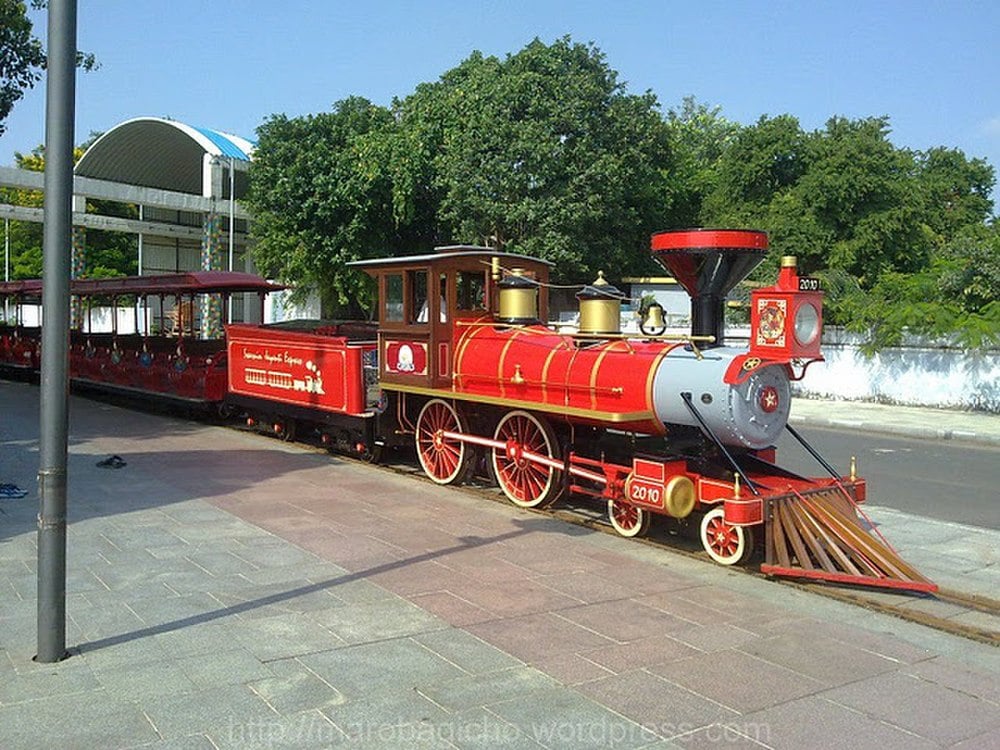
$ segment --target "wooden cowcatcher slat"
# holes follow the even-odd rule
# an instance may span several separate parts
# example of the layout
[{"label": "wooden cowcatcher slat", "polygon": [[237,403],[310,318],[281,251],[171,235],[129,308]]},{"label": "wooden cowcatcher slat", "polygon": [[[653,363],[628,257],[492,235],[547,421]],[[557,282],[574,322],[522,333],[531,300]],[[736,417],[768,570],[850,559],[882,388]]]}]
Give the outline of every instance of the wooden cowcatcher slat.
[{"label": "wooden cowcatcher slat", "polygon": [[767,500],[767,517],[765,536],[765,561],[760,570],[769,575],[808,578],[841,583],[926,592],[936,591],[938,587],[901,559],[889,545],[869,532],[860,517],[853,502],[842,487],[831,487],[820,490],[792,493]]}]

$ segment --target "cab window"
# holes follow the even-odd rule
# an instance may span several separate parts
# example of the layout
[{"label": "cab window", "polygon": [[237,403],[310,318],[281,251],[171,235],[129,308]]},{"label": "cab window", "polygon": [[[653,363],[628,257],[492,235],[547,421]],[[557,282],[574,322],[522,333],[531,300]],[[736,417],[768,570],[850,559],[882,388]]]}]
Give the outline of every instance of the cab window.
[{"label": "cab window", "polygon": [[485,309],[485,272],[478,272],[460,271],[457,277],[457,309],[461,311],[476,311]]},{"label": "cab window", "polygon": [[407,319],[408,323],[426,323],[428,319],[428,275],[426,271],[409,271],[408,278],[410,289],[410,307]]},{"label": "cab window", "polygon": [[402,274],[387,274],[385,278],[385,321],[401,321],[404,319],[403,312],[403,303],[404,299],[403,290],[403,278]]}]

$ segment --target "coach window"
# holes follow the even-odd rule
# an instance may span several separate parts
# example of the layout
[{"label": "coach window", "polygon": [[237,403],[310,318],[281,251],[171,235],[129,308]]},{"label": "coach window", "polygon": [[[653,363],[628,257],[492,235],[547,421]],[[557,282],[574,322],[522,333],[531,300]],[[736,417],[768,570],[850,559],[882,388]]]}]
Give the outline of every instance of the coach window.
[{"label": "coach window", "polygon": [[428,275],[426,271],[409,271],[408,276],[410,295],[409,293],[410,306],[407,321],[411,323],[426,323],[428,319],[427,303],[428,281]]},{"label": "coach window", "polygon": [[476,311],[485,309],[485,272],[476,272],[462,271],[458,274],[457,283],[457,309],[463,311]]},{"label": "coach window", "polygon": [[385,277],[385,298],[386,302],[385,313],[385,321],[403,321],[403,278],[402,274],[387,274]]}]

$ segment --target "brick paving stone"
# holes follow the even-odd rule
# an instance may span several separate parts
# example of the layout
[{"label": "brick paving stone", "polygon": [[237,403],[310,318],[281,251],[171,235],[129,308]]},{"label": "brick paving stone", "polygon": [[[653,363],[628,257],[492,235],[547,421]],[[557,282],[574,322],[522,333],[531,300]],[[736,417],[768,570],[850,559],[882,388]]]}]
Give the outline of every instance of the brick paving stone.
[{"label": "brick paving stone", "polygon": [[743,713],[749,712],[816,692],[823,687],[820,682],[790,669],[770,663],[735,650],[729,650],[694,656],[684,659],[651,666],[649,671],[722,705]]},{"label": "brick paving stone", "polygon": [[366,577],[369,581],[401,595],[407,596],[440,591],[445,588],[452,573],[441,561],[435,559],[415,563],[385,570]]},{"label": "brick paving stone", "polygon": [[659,634],[672,632],[687,626],[687,622],[656,609],[631,600],[604,602],[563,609],[558,612],[560,616],[617,642],[631,641]]},{"label": "brick paving stone", "polygon": [[527,579],[532,573],[529,569],[498,555],[484,555],[478,550],[464,550],[457,553],[442,556],[437,562],[450,573],[457,572],[476,581],[492,583],[497,582],[522,581]]},{"label": "brick paving stone", "polygon": [[576,653],[603,646],[615,644],[612,640],[550,613],[543,613],[513,617],[469,625],[466,629],[484,640],[526,662],[531,663],[536,659],[548,658],[555,654]]},{"label": "brick paving stone", "polygon": [[833,702],[822,696],[808,696],[746,715],[732,722],[738,727],[742,726],[745,733],[758,738],[773,750],[800,750],[804,748],[851,747],[877,748],[881,750],[929,750],[940,747],[938,744],[880,720],[866,711],[857,711]]},{"label": "brick paving stone", "polygon": [[936,657],[905,667],[904,673],[958,692],[984,699],[1000,706],[1000,683],[994,674],[973,667],[955,664],[940,657]]},{"label": "brick paving stone", "polygon": [[411,639],[470,674],[478,674],[523,666],[523,662],[496,648],[466,631],[456,628],[450,628],[413,635]]},{"label": "brick paving stone", "polygon": [[342,606],[309,612],[309,617],[348,644],[366,643],[416,634],[445,627],[445,623],[430,613],[402,598],[366,603],[357,603],[350,606]]},{"label": "brick paving stone", "polygon": [[739,650],[810,677],[828,686],[840,685],[896,669],[898,664],[893,661],[846,643],[827,640],[819,640],[810,632],[796,631],[739,645]]},{"label": "brick paving stone", "polygon": [[[59,694],[12,705],[0,705],[0,734],[4,750],[37,750],[41,747],[74,748],[105,748],[131,746],[154,742],[161,739],[141,708],[133,701],[99,700],[99,693],[89,697],[82,694],[70,704]],[[68,710],[68,705],[75,705],[86,710]]]},{"label": "brick paving stone", "polygon": [[654,608],[696,625],[709,625],[732,622],[740,619],[738,613],[727,612],[687,601],[682,599],[674,592],[658,592],[646,595],[633,597],[640,603]]},{"label": "brick paving stone", "polygon": [[206,689],[174,696],[164,696],[143,703],[142,708],[149,720],[164,740],[202,733],[214,737],[227,732],[233,727],[249,724],[265,725],[278,719],[279,715],[245,685],[221,685]]},{"label": "brick paving stone", "polygon": [[660,736],[670,739],[693,732],[716,723],[733,720],[739,716],[738,712],[681,687],[647,671],[634,671],[576,686],[579,691]]},{"label": "brick paving stone", "polygon": [[877,632],[851,626],[845,623],[809,619],[797,624],[796,628],[812,634],[814,638],[831,638],[843,643],[848,643],[882,657],[904,664],[915,664],[934,657],[934,653],[926,649],[915,646],[889,631]]},{"label": "brick paving stone", "polygon": [[741,646],[759,640],[761,636],[741,628],[738,624],[722,623],[695,625],[689,624],[684,628],[676,630],[670,633],[672,638],[699,651],[708,652],[721,651]]},{"label": "brick paving stone", "polygon": [[532,694],[490,706],[491,711],[521,730],[524,735],[549,748],[571,748],[575,750],[615,748],[620,749],[645,747],[657,739],[657,735],[645,727],[578,693],[556,689]]},{"label": "brick paving stone", "polygon": [[571,653],[563,653],[533,659],[532,666],[566,685],[575,685],[607,677],[613,674],[611,670],[599,665],[585,656]]},{"label": "brick paving stone", "polygon": [[496,614],[473,604],[447,591],[415,595],[410,598],[414,603],[455,626],[463,627],[469,625],[488,621],[496,619]]},{"label": "brick paving stone", "polygon": [[[466,673],[455,665],[408,638],[399,638],[390,640],[345,647],[299,656],[301,663],[342,693],[347,700],[388,691],[396,691],[422,687],[438,682],[459,677]],[[372,665],[380,665],[373,672]]]},{"label": "brick paving stone", "polygon": [[671,745],[686,750],[713,750],[721,747],[727,750],[762,750],[771,747],[745,735],[742,731],[749,731],[754,734],[753,729],[749,729],[738,721],[724,723],[717,723],[672,739]]},{"label": "brick paving stone", "polygon": [[450,681],[438,683],[421,689],[422,693],[436,703],[449,711],[457,711],[509,700],[518,696],[558,687],[559,682],[531,666],[516,666],[504,669],[463,676]]},{"label": "brick paving stone", "polygon": [[604,647],[587,651],[581,654],[591,661],[615,673],[645,668],[649,666],[686,658],[699,652],[692,648],[664,633],[660,635],[649,636],[618,645]]},{"label": "brick paving stone", "polygon": [[888,673],[830,690],[823,694],[828,699],[940,744],[956,743],[1000,727],[1000,706],[955,690],[944,689],[938,684],[901,673]]},{"label": "brick paving stone", "polygon": [[954,744],[950,746],[950,750],[994,750],[1000,747],[1000,727],[998,727],[983,733]]},{"label": "brick paving stone", "polygon": [[589,573],[570,573],[569,574],[547,575],[531,577],[531,581],[564,594],[582,603],[593,603],[614,600],[621,600],[627,597],[627,592],[623,592],[622,587],[605,579]]},{"label": "brick paving stone", "polygon": [[530,581],[492,581],[488,586],[479,581],[463,577],[462,579],[453,578],[447,585],[446,590],[475,605],[501,616],[508,617],[558,610],[578,604],[577,600]]}]

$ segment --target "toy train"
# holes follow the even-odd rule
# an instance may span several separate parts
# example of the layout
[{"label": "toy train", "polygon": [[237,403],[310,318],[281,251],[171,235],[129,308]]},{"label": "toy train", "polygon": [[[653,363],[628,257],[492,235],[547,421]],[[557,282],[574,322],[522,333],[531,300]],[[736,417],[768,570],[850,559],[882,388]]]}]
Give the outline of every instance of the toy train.
[{"label": "toy train", "polygon": [[[568,493],[604,502],[612,528],[627,538],[645,533],[653,515],[696,520],[705,552],[725,566],[745,561],[755,549],[755,532],[763,532],[764,573],[923,591],[935,588],[870,532],[859,506],[865,499],[866,483],[853,470],[840,476],[803,441],[830,476],[803,477],[777,466],[774,445],[788,426],[791,381],[802,377],[809,364],[821,360],[822,295],[814,279],[799,277],[794,258],[783,258],[776,285],[752,290],[749,349],[726,346],[722,312],[726,295],[767,255],[767,235],[758,231],[700,229],[655,233],[650,244],[655,257],[692,296],[690,335],[668,336],[654,312],[636,335],[619,332],[621,293],[602,279],[580,290],[579,330],[565,334],[547,325],[550,262],[481,247],[446,246],[433,253],[354,262],[377,282],[378,322],[228,324],[224,340],[199,338],[195,325],[198,313],[240,291],[263,295],[277,287],[250,275],[214,272],[73,282],[71,292],[82,298],[139,299],[147,313],[153,296],[160,300],[160,333],[152,334],[148,313],[137,334],[72,332],[70,359],[73,381],[147,396],[222,407],[289,439],[308,430],[330,446],[374,461],[386,447],[412,446],[427,477],[441,485],[460,483],[477,464],[484,465],[509,500],[527,509],[547,505]],[[37,332],[17,321],[0,328],[0,363],[37,369]],[[38,282],[12,282],[0,290],[19,301],[39,293]],[[174,301],[169,322],[163,313],[168,296]]]}]

